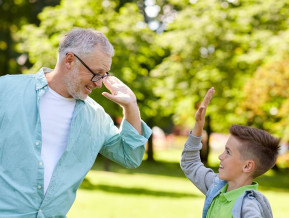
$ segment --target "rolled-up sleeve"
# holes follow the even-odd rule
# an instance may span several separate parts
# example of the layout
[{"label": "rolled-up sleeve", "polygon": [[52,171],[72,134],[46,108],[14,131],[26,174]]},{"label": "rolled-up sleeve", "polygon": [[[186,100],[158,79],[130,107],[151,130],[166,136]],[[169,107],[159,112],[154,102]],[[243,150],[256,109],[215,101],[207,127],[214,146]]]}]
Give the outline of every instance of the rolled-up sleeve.
[{"label": "rolled-up sleeve", "polygon": [[141,136],[138,132],[129,122],[124,119],[121,124],[120,128],[115,130],[111,125],[111,129],[115,133],[111,132],[110,137],[105,141],[104,145],[100,151],[101,154],[110,159],[118,163],[127,168],[134,168],[138,167],[141,163],[145,152],[145,145],[152,133],[152,131],[145,122],[141,122],[143,134]]},{"label": "rolled-up sleeve", "polygon": [[126,120],[124,119],[120,127],[120,133],[122,137],[123,140],[128,144],[133,147],[138,147],[146,144],[147,141],[150,136],[151,136],[152,132],[152,131],[147,125],[144,121],[141,121],[143,135],[139,135],[138,131]]}]

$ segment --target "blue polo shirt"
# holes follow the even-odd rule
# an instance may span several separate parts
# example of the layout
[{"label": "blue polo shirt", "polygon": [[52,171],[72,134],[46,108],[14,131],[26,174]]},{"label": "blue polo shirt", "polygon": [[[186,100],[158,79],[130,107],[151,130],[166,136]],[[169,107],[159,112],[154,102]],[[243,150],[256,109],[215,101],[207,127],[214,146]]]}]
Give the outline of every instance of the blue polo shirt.
[{"label": "blue polo shirt", "polygon": [[39,105],[41,97],[48,89],[48,84],[44,73],[51,70],[43,67],[37,74],[29,75],[8,75],[0,77],[0,217],[26,218],[37,217],[65,217],[75,199],[77,190],[86,175],[94,163],[96,156],[100,153],[112,160],[128,168],[134,168],[140,165],[145,151],[145,144],[151,133],[151,129],[142,121],[143,136],[139,135],[136,129],[124,119],[119,130],[115,125],[112,120],[102,107],[89,97],[85,101],[77,100],[72,120],[66,149],[58,162],[45,195],[43,190],[44,180],[44,166],[41,157],[41,150],[42,144]]}]

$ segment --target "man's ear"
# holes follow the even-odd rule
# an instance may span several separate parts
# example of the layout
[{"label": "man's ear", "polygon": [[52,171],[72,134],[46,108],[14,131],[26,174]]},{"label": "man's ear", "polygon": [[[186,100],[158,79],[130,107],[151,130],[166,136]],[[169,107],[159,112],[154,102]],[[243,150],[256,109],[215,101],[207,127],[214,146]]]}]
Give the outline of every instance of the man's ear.
[{"label": "man's ear", "polygon": [[243,172],[248,173],[252,173],[255,169],[255,162],[252,160],[247,160],[244,166],[243,167]]},{"label": "man's ear", "polygon": [[68,52],[64,58],[65,65],[67,69],[71,69],[74,58],[73,54],[69,53]]}]

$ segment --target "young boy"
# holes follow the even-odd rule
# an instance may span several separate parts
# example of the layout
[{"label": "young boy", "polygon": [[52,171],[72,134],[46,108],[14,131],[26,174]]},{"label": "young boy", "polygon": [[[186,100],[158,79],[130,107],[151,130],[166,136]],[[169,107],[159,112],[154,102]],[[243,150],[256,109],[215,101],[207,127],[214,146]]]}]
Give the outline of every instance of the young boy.
[{"label": "young boy", "polygon": [[204,126],[206,109],[215,91],[212,87],[208,91],[202,103],[195,116],[196,123],[190,134],[183,151],[181,161],[181,167],[185,174],[206,197],[202,217],[227,218],[227,217],[240,218],[258,217],[271,218],[273,217],[270,205],[268,201],[264,195],[257,191],[258,184],[252,180],[263,174],[274,166],[278,152],[280,139],[275,138],[266,132],[261,130],[245,126],[235,125],[231,126],[230,131],[231,134],[225,146],[225,151],[219,157],[220,161],[219,174],[215,174],[211,169],[205,167],[200,159],[199,153],[202,147],[201,140],[202,131]]}]

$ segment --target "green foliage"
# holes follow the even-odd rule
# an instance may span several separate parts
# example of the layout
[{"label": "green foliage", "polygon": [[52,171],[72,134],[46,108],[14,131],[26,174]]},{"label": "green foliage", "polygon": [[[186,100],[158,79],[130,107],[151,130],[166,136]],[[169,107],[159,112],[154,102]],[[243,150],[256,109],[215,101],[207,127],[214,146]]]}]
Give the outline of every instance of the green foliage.
[{"label": "green foliage", "polygon": [[30,23],[38,24],[37,14],[42,10],[42,8],[48,5],[54,5],[58,4],[59,0],[34,1],[22,0],[0,0],[0,12],[1,16],[0,25],[0,75],[11,74],[17,74],[21,73],[21,68],[25,64],[27,57],[24,55],[21,56],[16,50],[15,46],[17,39],[16,34],[18,30],[22,27],[20,26]]},{"label": "green foliage", "polygon": [[289,60],[288,59],[278,62],[270,63],[260,68],[248,82],[244,87],[244,98],[241,105],[242,107],[238,113],[246,113],[248,117],[249,122],[255,125],[255,126],[270,130],[276,134],[280,137],[282,137],[284,141],[289,141],[289,130],[288,125],[289,121],[288,117],[289,109],[289,89],[288,85],[289,81],[289,72],[288,68]]},{"label": "green foliage", "polygon": [[[241,102],[248,93],[242,93],[243,87],[253,76],[258,67],[266,63],[284,59],[284,54],[289,52],[289,31],[288,27],[289,13],[289,0],[281,0],[277,2],[273,0],[261,1],[189,0],[159,0],[155,2],[162,8],[159,15],[155,19],[165,24],[165,31],[158,34],[149,29],[145,22],[144,1],[120,1],[78,0],[73,1],[63,0],[59,6],[46,8],[39,15],[40,25],[26,25],[18,35],[22,41],[19,45],[19,49],[23,52],[28,52],[33,66],[29,71],[34,73],[42,66],[53,67],[56,60],[58,41],[63,34],[74,27],[84,27],[93,28],[103,32],[109,39],[115,47],[115,55],[113,59],[112,72],[132,88],[138,98],[142,117],[151,126],[157,125],[164,128],[170,123],[172,116],[175,124],[182,124],[192,127],[196,106],[202,99],[209,87],[214,86],[217,91],[208,110],[212,123],[212,131],[225,131],[232,123],[251,124],[268,129],[275,122],[274,128],[277,132],[289,122],[279,116],[272,117],[267,111],[273,107],[283,107],[283,96],[276,97],[264,104],[255,104],[264,110],[264,114],[256,114],[256,111],[249,108],[249,112],[240,109]],[[121,116],[121,109],[116,105],[108,101],[100,94],[105,88],[91,95],[114,117]]]},{"label": "green foliage", "polygon": [[164,33],[158,35],[157,44],[170,52],[169,56],[165,58],[163,62],[154,69],[152,73],[158,84],[154,89],[154,93],[160,97],[161,105],[170,104],[174,113],[175,122],[192,125],[195,110],[192,110],[204,95],[206,90],[212,86],[216,88],[216,93],[208,112],[212,116],[213,131],[223,131],[233,123],[247,124],[247,117],[236,113],[242,96],[241,90],[246,81],[253,75],[258,66],[271,60],[282,58],[282,54],[289,51],[288,42],[288,15],[289,9],[287,0],[277,2],[272,0],[266,1],[236,1],[205,0],[201,1],[189,1],[196,3],[182,5],[182,0],[178,4],[174,1],[169,1],[180,9],[174,22],[170,24]]}]

